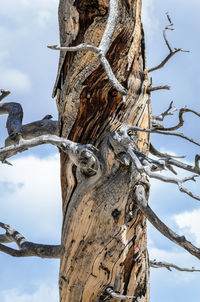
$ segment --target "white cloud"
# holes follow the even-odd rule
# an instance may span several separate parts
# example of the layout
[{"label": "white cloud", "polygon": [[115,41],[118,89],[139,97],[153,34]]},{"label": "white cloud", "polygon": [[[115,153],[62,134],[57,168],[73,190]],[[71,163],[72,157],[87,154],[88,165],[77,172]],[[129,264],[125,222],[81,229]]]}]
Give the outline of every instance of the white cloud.
[{"label": "white cloud", "polygon": [[199,233],[200,227],[200,209],[196,209],[196,210],[186,212],[176,215],[173,216],[178,226],[182,232],[182,233],[187,234],[190,236],[194,237],[197,246],[198,245],[199,247],[200,243],[200,231]]},{"label": "white cloud", "polygon": [[[31,81],[29,75],[19,70],[12,68],[8,68],[4,67],[0,69],[0,79],[1,87],[3,87],[5,89],[22,93],[23,92],[29,92],[31,89]],[[1,60],[1,56],[0,58]]]},{"label": "white cloud", "polygon": [[[39,238],[47,238],[47,240],[59,240],[61,221],[61,205],[60,182],[59,159],[59,155],[51,155],[51,156],[41,159],[34,156],[29,156],[11,160],[13,167],[4,165],[1,166],[0,181],[1,190],[0,203],[1,220],[12,225],[24,234],[28,240],[37,240]],[[32,239],[29,237],[33,235]]]},{"label": "white cloud", "polygon": [[35,292],[30,294],[26,293],[22,293],[18,291],[20,290],[14,289],[13,289],[5,291],[2,292],[3,300],[2,302],[42,302],[46,301],[51,302],[56,302],[59,300],[58,289],[55,285],[49,285],[43,284],[39,286]]}]

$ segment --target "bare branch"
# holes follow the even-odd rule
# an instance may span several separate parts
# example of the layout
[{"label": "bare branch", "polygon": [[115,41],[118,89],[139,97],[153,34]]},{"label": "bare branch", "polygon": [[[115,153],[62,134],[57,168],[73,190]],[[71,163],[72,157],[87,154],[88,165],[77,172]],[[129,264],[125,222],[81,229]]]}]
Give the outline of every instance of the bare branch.
[{"label": "bare branch", "polygon": [[[35,256],[43,258],[60,258],[62,253],[62,249],[61,245],[50,245],[38,244],[27,241],[25,237],[15,230],[8,225],[3,223],[0,223],[0,227],[6,230],[6,234],[2,235],[1,234],[0,247],[0,251],[1,251],[15,257],[26,257]],[[2,242],[5,243],[10,242],[14,242],[18,245],[19,249],[19,250],[14,249],[9,247],[2,244]],[[2,241],[4,237],[5,241]]]},{"label": "bare branch", "polygon": [[111,288],[107,288],[106,291],[112,298],[117,299],[124,300],[129,299],[133,299],[136,297],[132,296],[122,295],[118,294]]},{"label": "bare branch", "polygon": [[187,181],[191,180],[195,181],[195,178],[199,176],[200,175],[193,175],[189,177],[183,178],[185,179],[180,179],[169,177],[167,177],[163,175],[155,173],[152,173],[148,167],[144,169],[146,170],[147,175],[151,178],[152,178],[163,181],[163,182],[172,183],[178,185],[180,192],[186,193],[188,195],[193,198],[197,200],[200,200],[200,197],[194,194],[183,186],[183,183]]},{"label": "bare branch", "polygon": [[109,10],[109,14],[107,24],[101,41],[99,47],[96,47],[89,44],[83,43],[79,45],[72,47],[58,47],[57,45],[49,46],[47,47],[54,50],[67,51],[77,51],[88,50],[93,52],[96,54],[99,61],[102,65],[109,80],[116,89],[124,96],[127,94],[127,90],[121,85],[115,76],[109,63],[106,58],[106,54],[110,46],[112,39],[113,34],[117,23],[118,11],[118,0],[110,0]]},{"label": "bare branch", "polygon": [[190,112],[198,116],[199,117],[200,117],[200,113],[197,112],[191,109],[185,108],[181,108],[179,111],[179,123],[176,125],[175,126],[166,128],[162,126],[163,127],[156,127],[156,129],[161,129],[163,131],[171,131],[176,130],[183,126],[184,122],[183,118],[183,114],[187,112]]},{"label": "bare branch", "polygon": [[165,268],[170,271],[171,271],[171,268],[173,268],[179,271],[190,272],[200,272],[200,270],[196,269],[192,267],[191,269],[185,268],[180,267],[174,264],[166,262],[160,262],[162,261],[157,262],[156,260],[150,261],[150,266],[154,268]]},{"label": "bare branch", "polygon": [[19,152],[22,152],[30,148],[43,144],[51,144],[56,146],[60,148],[69,155],[73,162],[82,169],[86,173],[90,175],[96,174],[99,167],[99,162],[95,154],[99,151],[91,145],[82,145],[63,138],[59,137],[55,135],[43,135],[27,140],[21,139],[17,144],[8,146],[6,147],[0,148],[0,161],[5,161],[9,157],[13,156]]},{"label": "bare branch", "polygon": [[153,119],[160,121],[163,121],[166,116],[173,115],[175,111],[179,110],[174,106],[173,105],[173,101],[171,101],[168,108],[162,113],[158,116],[153,116]]},{"label": "bare branch", "polygon": [[160,85],[162,86],[158,86],[152,87],[153,86],[148,87],[147,92],[151,92],[159,90],[169,90],[172,88],[168,85]]},{"label": "bare branch", "polygon": [[104,33],[100,43],[99,48],[102,52],[103,55],[105,56],[110,46],[112,41],[112,37],[114,33],[116,27],[118,16],[118,0],[110,0],[109,8],[109,12],[108,19]]},{"label": "bare branch", "polygon": [[189,51],[184,50],[180,48],[174,48],[174,50],[173,50],[168,41],[166,34],[167,30],[169,30],[173,31],[174,29],[172,28],[173,24],[171,21],[171,20],[168,13],[166,13],[168,21],[169,21],[169,25],[166,26],[163,31],[163,37],[166,44],[169,50],[169,53],[163,61],[158,65],[148,70],[149,73],[156,70],[160,69],[165,66],[165,65],[176,53],[181,52],[189,52]]},{"label": "bare branch", "polygon": [[188,137],[181,133],[176,132],[172,132],[161,130],[153,129],[143,128],[136,126],[130,126],[129,129],[132,130],[145,132],[150,133],[154,133],[166,135],[175,136],[180,137],[186,140],[191,142],[196,145],[200,146],[200,143],[199,143],[191,138]]},{"label": "bare branch", "polygon": [[134,200],[137,202],[138,207],[143,213],[153,226],[161,233],[166,237],[189,252],[191,254],[199,259],[200,259],[200,249],[195,246],[184,237],[186,236],[180,236],[164,224],[152,210],[147,203],[147,201],[145,195],[145,188],[141,185],[137,185],[135,188]]}]

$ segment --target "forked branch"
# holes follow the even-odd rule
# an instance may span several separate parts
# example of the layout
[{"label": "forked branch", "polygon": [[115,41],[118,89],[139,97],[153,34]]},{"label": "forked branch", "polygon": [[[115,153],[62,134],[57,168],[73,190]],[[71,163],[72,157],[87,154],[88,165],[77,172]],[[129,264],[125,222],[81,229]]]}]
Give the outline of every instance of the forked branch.
[{"label": "forked branch", "polygon": [[145,189],[143,185],[136,185],[134,193],[134,197],[133,197],[136,202],[138,207],[143,213],[153,226],[161,233],[166,237],[178,245],[186,250],[191,254],[199,259],[200,259],[200,249],[195,246],[184,237],[186,236],[180,236],[177,234],[162,222],[149,206],[146,199],[146,194]]},{"label": "forked branch", "polygon": [[[24,236],[14,229],[9,226],[9,225],[2,223],[0,223],[0,227],[4,229],[7,233],[0,235],[0,251],[15,257],[26,257],[35,256],[43,258],[60,258],[62,253],[62,249],[61,245],[50,245],[38,244],[27,241],[27,240]],[[7,246],[1,243],[7,243],[9,242],[15,242],[17,245],[19,249],[14,249]]]},{"label": "forked branch", "polygon": [[166,33],[168,30],[172,31],[174,30],[172,21],[171,20],[168,13],[166,13],[167,18],[169,22],[169,24],[164,28],[163,33],[163,37],[166,44],[169,50],[169,53],[162,62],[158,65],[148,70],[149,73],[153,71],[157,70],[165,66],[165,65],[176,53],[181,52],[190,52],[185,50],[184,50],[180,48],[174,48],[174,50],[173,50],[168,41]]},{"label": "forked branch", "polygon": [[150,266],[153,268],[165,268],[170,271],[172,271],[172,268],[179,271],[190,272],[200,272],[200,270],[196,269],[193,266],[190,270],[190,268],[183,268],[171,263],[158,261],[154,260],[151,260],[150,262]]}]

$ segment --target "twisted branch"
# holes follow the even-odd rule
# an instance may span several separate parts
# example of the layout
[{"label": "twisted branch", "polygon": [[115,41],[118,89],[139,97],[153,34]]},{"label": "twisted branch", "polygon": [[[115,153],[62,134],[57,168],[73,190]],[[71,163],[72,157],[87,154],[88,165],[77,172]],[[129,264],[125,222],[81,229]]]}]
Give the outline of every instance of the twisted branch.
[{"label": "twisted branch", "polygon": [[169,30],[173,31],[174,30],[172,21],[171,20],[168,13],[166,13],[167,18],[169,22],[169,25],[165,26],[164,30],[163,31],[163,37],[166,44],[169,50],[169,53],[162,62],[158,65],[148,70],[149,73],[156,70],[160,69],[165,66],[165,65],[176,53],[181,52],[190,52],[185,50],[184,50],[180,48],[174,48],[174,50],[173,50],[168,41],[166,34],[167,31]]},{"label": "twisted branch", "polygon": [[[4,229],[5,229],[6,233],[1,235],[0,236],[0,251],[15,257],[26,257],[35,256],[43,258],[60,258],[62,253],[62,249],[61,245],[50,245],[38,244],[27,241],[25,237],[17,231],[8,225],[0,222],[0,227]],[[14,249],[4,245],[1,243],[7,243],[9,242],[15,242],[19,248],[19,250]]]},{"label": "twisted branch", "polygon": [[110,0],[109,11],[108,19],[104,33],[100,43],[99,47],[96,47],[86,43],[79,44],[78,46],[70,47],[58,47],[57,45],[49,46],[47,47],[54,50],[67,51],[78,51],[87,50],[91,51],[96,54],[99,61],[102,65],[109,80],[116,89],[124,96],[127,94],[127,90],[121,85],[115,76],[109,63],[107,59],[106,58],[106,54],[110,46],[112,41],[112,37],[117,23],[118,13],[118,0]]}]

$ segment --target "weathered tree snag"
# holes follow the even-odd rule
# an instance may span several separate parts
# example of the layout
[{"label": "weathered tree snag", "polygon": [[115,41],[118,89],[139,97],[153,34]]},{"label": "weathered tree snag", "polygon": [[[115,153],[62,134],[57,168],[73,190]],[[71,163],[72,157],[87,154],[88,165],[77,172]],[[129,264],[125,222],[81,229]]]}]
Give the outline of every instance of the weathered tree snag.
[{"label": "weathered tree snag", "polygon": [[[150,115],[151,109],[147,92],[149,84],[146,70],[144,36],[141,21],[141,0],[130,0],[128,1],[119,1],[119,16],[110,47],[107,53],[106,57],[118,81],[127,89],[126,102],[124,103],[120,92],[113,88],[97,58],[92,51],[68,52],[61,52],[59,67],[54,93],[57,97],[57,103],[59,114],[59,134],[63,137],[84,144],[94,144],[100,151],[101,174],[88,175],[75,166],[67,155],[61,151],[61,177],[63,204],[63,215],[62,244],[65,250],[61,258],[60,273],[60,302],[117,301],[117,297],[113,299],[105,289],[110,288],[122,295],[133,296],[132,301],[149,301],[149,268],[146,241],[146,219],[132,200],[131,188],[140,181],[132,166],[123,159],[123,152],[114,150],[110,143],[109,134],[123,124],[150,128]],[[84,42],[98,47],[104,32],[108,16],[109,0],[60,0],[59,11],[59,18],[61,46],[74,46]],[[139,132],[136,142],[140,151],[147,154],[149,147],[149,133]]]}]

